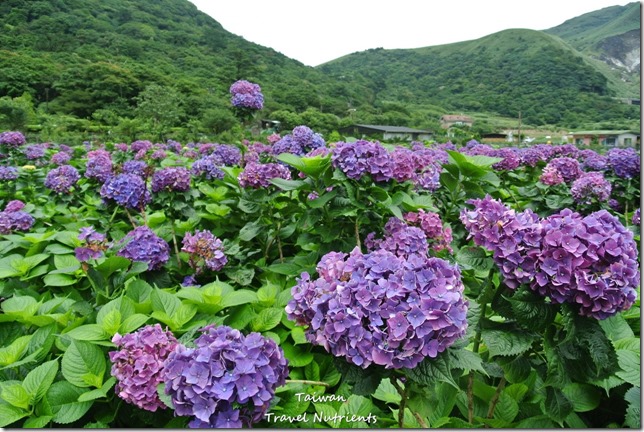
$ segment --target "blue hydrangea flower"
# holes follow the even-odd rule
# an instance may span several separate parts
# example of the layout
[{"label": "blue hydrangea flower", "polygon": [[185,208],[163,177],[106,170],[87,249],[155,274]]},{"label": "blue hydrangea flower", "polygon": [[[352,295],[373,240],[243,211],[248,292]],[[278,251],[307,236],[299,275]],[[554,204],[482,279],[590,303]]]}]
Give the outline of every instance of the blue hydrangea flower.
[{"label": "blue hydrangea flower", "polygon": [[117,253],[117,255],[136,261],[148,263],[148,270],[156,270],[162,267],[169,259],[170,248],[167,242],[158,236],[147,226],[140,226],[129,232],[120,242],[120,249]]},{"label": "blue hydrangea flower", "polygon": [[59,194],[68,194],[81,177],[76,168],[70,165],[60,165],[62,166],[50,170],[47,175],[44,183],[46,187]]},{"label": "blue hydrangea flower", "polygon": [[133,174],[120,174],[110,178],[101,186],[100,195],[106,200],[111,200],[124,207],[135,209],[139,209],[145,206],[150,200],[150,193],[147,189],[145,182],[140,176]]}]

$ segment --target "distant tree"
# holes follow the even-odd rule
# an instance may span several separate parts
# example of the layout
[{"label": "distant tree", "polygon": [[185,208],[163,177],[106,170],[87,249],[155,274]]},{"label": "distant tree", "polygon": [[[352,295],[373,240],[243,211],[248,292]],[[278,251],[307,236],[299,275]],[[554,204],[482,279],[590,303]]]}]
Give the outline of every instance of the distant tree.
[{"label": "distant tree", "polygon": [[27,93],[26,93],[21,96],[16,98],[11,98],[7,96],[0,98],[0,128],[4,129],[19,130],[24,130],[34,116],[34,109],[31,96]]},{"label": "distant tree", "polygon": [[156,84],[150,84],[136,98],[137,102],[136,113],[137,118],[148,123],[150,130],[158,139],[163,140],[166,133],[174,126],[178,126],[184,113],[183,100],[183,95],[176,90],[175,88]]}]

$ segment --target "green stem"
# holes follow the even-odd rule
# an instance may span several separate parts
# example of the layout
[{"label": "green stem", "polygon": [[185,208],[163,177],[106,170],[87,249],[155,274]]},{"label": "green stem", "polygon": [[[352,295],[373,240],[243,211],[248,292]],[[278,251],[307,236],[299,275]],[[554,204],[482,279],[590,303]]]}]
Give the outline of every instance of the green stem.
[{"label": "green stem", "polygon": [[356,216],[354,227],[355,236],[357,248],[361,249],[361,243],[359,231],[359,226],[358,217]]},{"label": "green stem", "polygon": [[325,382],[312,380],[304,380],[293,379],[289,380],[286,380],[285,383],[288,384],[295,384],[316,385],[320,385],[326,387],[330,387],[330,384],[329,384]]},{"label": "green stem", "polygon": [[[467,391],[468,407],[468,421],[471,425],[473,422],[474,411],[473,404],[473,391],[474,375],[474,371],[470,371],[468,378],[468,387]],[[480,321],[485,317],[486,313],[487,303],[481,304],[481,310],[473,344],[472,352],[478,353],[480,345],[481,337],[481,326]],[[492,285],[487,284],[485,291]],[[487,297],[486,291],[482,294]]]},{"label": "green stem", "polygon": [[181,269],[181,263],[178,246],[177,241],[175,228],[173,222],[172,227],[172,235],[174,247],[175,252],[177,260],[177,265],[178,269]]},{"label": "green stem", "polygon": [[500,395],[504,387],[505,387],[506,381],[505,377],[502,377],[497,388],[493,397],[490,402],[490,405],[488,410],[487,417],[489,419],[493,418],[494,410],[497,404],[500,397]]},{"label": "green stem", "polygon": [[400,428],[403,428],[404,422],[404,413],[406,408],[407,394],[407,389],[402,387],[394,376],[390,376],[390,381],[396,389],[400,395],[401,399],[399,407],[398,418],[398,424]]}]

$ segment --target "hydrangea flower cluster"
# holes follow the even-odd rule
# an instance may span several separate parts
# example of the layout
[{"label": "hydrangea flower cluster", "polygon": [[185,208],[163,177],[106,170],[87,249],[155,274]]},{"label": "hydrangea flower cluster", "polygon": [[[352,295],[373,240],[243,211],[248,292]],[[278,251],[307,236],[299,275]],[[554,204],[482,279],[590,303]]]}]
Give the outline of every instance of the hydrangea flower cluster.
[{"label": "hydrangea flower cluster", "polygon": [[190,267],[194,269],[198,274],[202,272],[204,267],[214,271],[220,270],[227,262],[227,258],[224,252],[222,241],[213,235],[210,231],[204,230],[203,231],[197,230],[194,234],[186,233],[182,243],[182,251],[190,254],[189,263]]},{"label": "hydrangea flower cluster", "polygon": [[147,189],[145,182],[140,176],[133,174],[121,174],[112,177],[105,182],[101,188],[100,193],[104,200],[112,200],[118,204],[125,207],[135,209],[139,209],[145,206],[150,200],[150,193]]},{"label": "hydrangea flower cluster", "polygon": [[231,97],[231,103],[234,107],[251,109],[256,110],[260,110],[263,108],[264,98],[259,85],[245,80],[239,80],[232,84],[229,90]]},{"label": "hydrangea flower cluster", "polygon": [[27,231],[33,226],[35,219],[28,213],[22,210],[25,206],[24,202],[17,200],[13,200],[8,203],[5,208],[0,214],[0,234],[9,234],[16,230],[23,231]]},{"label": "hydrangea flower cluster", "polygon": [[417,166],[417,159],[415,156],[413,151],[407,148],[398,146],[390,154],[393,165],[393,169],[392,178],[398,182],[402,182],[414,179],[415,177]]},{"label": "hydrangea flower cluster", "polygon": [[83,242],[83,246],[75,248],[75,255],[78,260],[82,262],[86,262],[90,259],[97,259],[101,257],[104,251],[108,248],[106,236],[96,231],[93,226],[91,226],[81,228],[78,238]]},{"label": "hydrangea flower cluster", "polygon": [[190,189],[191,178],[190,171],[183,167],[166,167],[155,171],[152,177],[151,184],[152,192],[157,193],[163,191],[171,191],[184,192]]},{"label": "hydrangea flower cluster", "polygon": [[545,166],[539,179],[540,182],[546,185],[552,186],[564,183],[564,179],[560,172],[553,166],[549,165]]},{"label": "hydrangea flower cluster", "polygon": [[70,161],[71,157],[69,153],[61,151],[58,152],[53,154],[50,159],[50,162],[55,165],[62,165],[66,164]]},{"label": "hydrangea flower cluster", "polygon": [[193,162],[191,169],[191,174],[198,177],[203,175],[207,180],[216,179],[222,179],[225,174],[220,168],[215,157],[212,155],[208,155],[200,158]]},{"label": "hydrangea flower cluster", "polygon": [[249,187],[257,189],[271,186],[270,179],[279,178],[290,180],[291,178],[291,173],[288,167],[277,163],[268,163],[264,164],[251,162],[246,165],[243,171],[239,174],[238,179],[240,186],[245,188]]},{"label": "hydrangea flower cluster", "polygon": [[61,194],[69,193],[73,187],[78,181],[80,179],[80,175],[77,170],[77,169],[70,165],[62,165],[49,171],[45,179],[44,185],[56,193]]},{"label": "hydrangea flower cluster", "polygon": [[37,160],[45,156],[46,149],[44,145],[40,144],[34,144],[28,146],[23,149],[23,153],[28,160]]},{"label": "hydrangea flower cluster", "polygon": [[21,146],[26,143],[26,138],[21,132],[17,131],[6,131],[1,133],[0,134],[0,145],[3,145],[9,148],[16,148]]},{"label": "hydrangea flower cluster", "polygon": [[369,251],[374,251],[378,249],[383,249],[405,259],[412,255],[418,254],[426,256],[429,248],[426,236],[422,229],[408,225],[403,221],[395,217],[391,217],[387,222],[384,229],[384,237],[381,239],[375,239],[375,233],[370,233],[365,239],[365,245]]},{"label": "hydrangea flower cluster", "polygon": [[130,144],[130,150],[134,153],[136,154],[141,152],[145,153],[149,150],[152,149],[153,145],[151,141],[147,140],[136,140]]},{"label": "hydrangea flower cluster", "polygon": [[112,339],[118,350],[109,353],[109,357],[112,364],[111,375],[118,379],[115,389],[116,394],[122,399],[142,409],[153,412],[166,407],[157,394],[157,386],[163,382],[165,361],[178,345],[178,341],[170,331],[164,331],[159,324],[145,326],[134,333],[123,335],[116,333]]},{"label": "hydrangea flower cluster", "polygon": [[451,244],[452,240],[452,230],[448,227],[444,227],[441,218],[437,213],[425,211],[421,209],[416,212],[409,212],[403,215],[404,218],[407,223],[422,229],[427,238],[430,249],[432,249],[438,252],[444,250],[452,252]]},{"label": "hydrangea flower cluster", "polygon": [[19,174],[18,169],[14,167],[2,166],[0,166],[0,181],[10,181],[15,180],[18,178]]},{"label": "hydrangea flower cluster", "polygon": [[426,357],[435,357],[464,335],[466,328],[467,301],[463,297],[463,285],[458,267],[438,258],[428,258],[419,254],[412,254],[406,259],[382,248],[364,255],[356,247],[350,254],[331,252],[323,256],[317,267],[319,278],[313,280],[307,272],[301,274],[292,290],[293,298],[286,307],[287,316],[299,325],[308,326],[307,339],[312,343],[321,346],[334,355],[344,357],[353,364],[365,368],[372,364],[381,365],[387,368],[412,368]]},{"label": "hydrangea flower cluster", "polygon": [[241,151],[237,146],[228,144],[216,144],[213,149],[211,155],[214,159],[217,165],[224,166],[236,166],[240,164],[242,159],[242,155]]},{"label": "hydrangea flower cluster", "polygon": [[579,305],[581,315],[602,319],[612,316],[621,311],[629,309],[636,299],[640,278],[639,265],[637,260],[638,250],[633,238],[633,234],[622,225],[617,218],[604,209],[583,217],[567,208],[558,213],[547,217],[542,223],[543,234],[542,247],[538,254],[537,271],[531,288],[558,303],[568,302]]},{"label": "hydrangea flower cluster", "polygon": [[162,267],[169,259],[170,248],[167,242],[158,236],[147,226],[140,226],[129,232],[121,241],[121,248],[116,254],[134,261],[145,262],[148,264],[148,270],[156,270]]},{"label": "hydrangea flower cluster", "polygon": [[86,178],[98,180],[101,183],[105,183],[112,175],[112,171],[113,167],[110,153],[105,150],[99,149],[87,153],[88,159],[86,163],[86,169],[84,175]]},{"label": "hydrangea flower cluster", "polygon": [[640,175],[640,154],[636,152],[633,148],[627,148],[623,149],[619,148],[612,148],[605,154],[608,161],[608,164],[618,178],[638,178]]},{"label": "hydrangea flower cluster", "polygon": [[252,162],[259,163],[261,155],[267,155],[271,153],[272,147],[271,145],[267,145],[259,142],[256,142],[247,146],[246,151],[243,156],[243,161],[248,164]]},{"label": "hydrangea flower cluster", "polygon": [[631,221],[633,225],[640,225],[641,223],[641,208],[637,208],[634,213],[632,217]]},{"label": "hydrangea flower cluster", "polygon": [[593,171],[584,173],[580,177],[573,182],[570,191],[573,198],[576,202],[584,204],[591,204],[593,201],[604,202],[608,200],[610,196],[612,188],[611,183],[605,178],[603,173],[598,171]]},{"label": "hydrangea flower cluster", "polygon": [[637,258],[637,247],[630,232],[613,216],[604,209],[584,217],[568,209],[541,220],[529,210],[518,213],[488,196],[484,199],[469,201],[476,206],[472,211],[464,210],[460,217],[475,243],[493,251],[495,260],[501,271],[508,287],[515,288],[521,284],[528,284],[533,291],[550,298],[552,302],[578,304],[580,315],[604,319],[631,307],[636,298],[636,291],[640,276]]},{"label": "hydrangea flower cluster", "polygon": [[583,159],[582,166],[583,169],[591,171],[603,171],[608,169],[608,160],[606,156],[598,154],[598,153],[590,149],[586,149],[579,152]]},{"label": "hydrangea flower cluster", "polygon": [[540,246],[541,238],[541,228],[539,224],[539,217],[529,209],[519,213],[505,206],[501,201],[493,199],[488,195],[483,199],[472,199],[467,202],[474,205],[474,210],[461,210],[460,219],[469,233],[468,238],[473,238],[474,243],[493,252],[493,258],[500,270],[508,287],[515,289],[520,285],[531,281],[535,274],[536,255]]},{"label": "hydrangea flower cluster", "polygon": [[563,179],[564,182],[569,183],[575,180],[581,175],[582,171],[580,163],[575,159],[568,157],[559,157],[551,160],[546,166],[546,168],[555,169]]},{"label": "hydrangea flower cluster", "polygon": [[271,152],[274,155],[278,155],[284,153],[289,153],[299,155],[303,155],[317,148],[325,147],[326,143],[322,136],[305,125],[301,125],[294,128],[291,133],[286,135],[272,145]]},{"label": "hydrangea flower cluster", "polygon": [[374,181],[380,181],[385,182],[392,178],[394,165],[390,156],[386,149],[378,142],[363,140],[359,140],[350,143],[344,142],[338,142],[332,152],[331,160],[334,167],[340,169],[348,177],[355,180],[360,179],[364,174],[369,174]]},{"label": "hydrangea flower cluster", "polygon": [[194,348],[189,348],[179,345],[166,361],[164,375],[165,391],[171,398],[177,415],[194,417],[188,426],[196,428],[236,428],[249,427],[263,418],[275,393],[275,389],[284,384],[288,373],[287,361],[283,352],[272,339],[267,338],[258,333],[251,333],[245,336],[238,330],[225,326],[215,327],[211,325],[202,329],[202,334],[196,339]]},{"label": "hydrangea flower cluster", "polygon": [[137,160],[129,160],[124,162],[121,169],[123,174],[133,174],[138,176],[144,179],[148,177],[148,170],[149,166],[145,161]]}]

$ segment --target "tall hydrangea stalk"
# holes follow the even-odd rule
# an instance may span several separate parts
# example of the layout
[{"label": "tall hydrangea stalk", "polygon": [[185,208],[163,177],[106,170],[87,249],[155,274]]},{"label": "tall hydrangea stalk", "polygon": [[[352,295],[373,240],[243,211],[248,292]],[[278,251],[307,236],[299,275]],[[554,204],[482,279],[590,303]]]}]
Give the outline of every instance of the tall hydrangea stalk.
[{"label": "tall hydrangea stalk", "polygon": [[49,171],[44,182],[45,186],[58,194],[65,194],[69,193],[80,178],[80,174],[78,173],[77,169],[70,165],[62,165]]},{"label": "tall hydrangea stalk", "polygon": [[147,226],[140,226],[129,232],[121,242],[121,247],[117,255],[136,261],[144,262],[148,264],[148,270],[156,270],[162,267],[169,259],[170,248],[167,242],[158,236]]},{"label": "tall hydrangea stalk", "polygon": [[194,269],[198,274],[203,272],[204,267],[214,271],[220,270],[227,262],[227,258],[224,252],[222,241],[216,237],[209,231],[203,230],[204,231],[197,230],[194,234],[186,233],[184,237],[181,250],[190,254],[189,263],[190,267]]},{"label": "tall hydrangea stalk", "polygon": [[115,389],[117,395],[122,399],[142,409],[153,412],[166,407],[157,394],[157,386],[163,382],[165,362],[178,344],[177,338],[169,331],[164,331],[159,324],[145,326],[134,333],[123,335],[115,334],[112,341],[119,350],[108,353],[112,364],[111,375],[118,379]]},{"label": "tall hydrangea stalk", "polygon": [[335,356],[344,357],[353,364],[365,368],[372,364],[380,365],[386,368],[413,368],[426,357],[435,357],[464,335],[466,328],[467,301],[463,297],[463,285],[458,267],[438,258],[428,258],[420,254],[412,254],[405,258],[382,248],[364,255],[357,247],[350,254],[331,252],[322,257],[317,267],[318,278],[314,279],[306,272],[301,274],[292,290],[293,298],[286,307],[287,316],[299,325],[308,326],[306,334],[309,342],[323,347]]},{"label": "tall hydrangea stalk", "polygon": [[233,107],[254,110],[260,110],[263,108],[264,98],[259,85],[245,80],[239,80],[232,84],[229,90],[231,97],[231,103]]},{"label": "tall hydrangea stalk", "polygon": [[33,226],[35,219],[28,213],[22,210],[26,206],[21,200],[13,200],[8,203],[5,208],[0,214],[0,234],[9,234],[14,231],[27,231]]},{"label": "tall hydrangea stalk", "polygon": [[225,326],[216,327],[211,325],[202,329],[202,334],[194,342],[195,348],[189,348],[179,345],[168,358],[164,369],[165,392],[170,396],[177,415],[194,417],[188,426],[195,428],[246,428],[261,420],[268,409],[276,388],[284,384],[288,374],[287,361],[283,352],[272,339],[267,338],[258,333],[251,333],[245,336],[238,330]]}]

